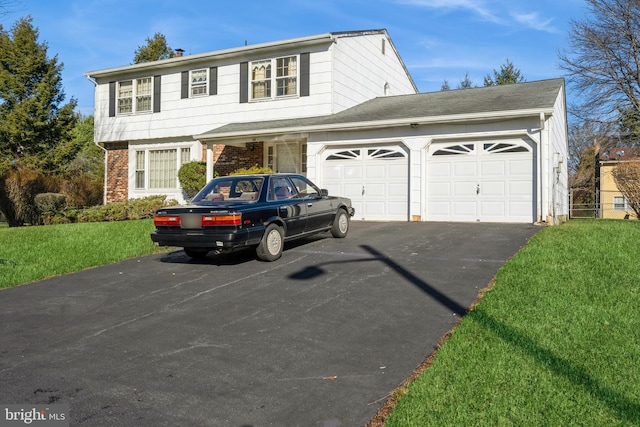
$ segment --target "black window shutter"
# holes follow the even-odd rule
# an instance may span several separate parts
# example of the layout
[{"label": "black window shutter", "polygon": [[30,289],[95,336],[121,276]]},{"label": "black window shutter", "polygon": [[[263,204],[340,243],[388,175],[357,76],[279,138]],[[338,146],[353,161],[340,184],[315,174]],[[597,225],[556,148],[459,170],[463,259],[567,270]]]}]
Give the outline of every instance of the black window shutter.
[{"label": "black window shutter", "polygon": [[116,83],[114,80],[113,82],[109,82],[109,117],[115,117],[116,115]]},{"label": "black window shutter", "polygon": [[216,67],[211,67],[209,70],[209,95],[217,95],[217,86],[218,68]]},{"label": "black window shutter", "polygon": [[300,53],[300,96],[310,96],[310,53],[308,52],[306,53]]},{"label": "black window shutter", "polygon": [[248,69],[248,62],[241,62],[240,65],[240,103],[248,103],[248,86],[249,82]]},{"label": "black window shutter", "polygon": [[189,71],[185,71],[181,73],[181,99],[184,99],[189,97]]},{"label": "black window shutter", "polygon": [[154,76],[154,80],[153,107],[153,112],[156,113],[160,112],[161,100],[161,77],[162,76],[158,75]]}]

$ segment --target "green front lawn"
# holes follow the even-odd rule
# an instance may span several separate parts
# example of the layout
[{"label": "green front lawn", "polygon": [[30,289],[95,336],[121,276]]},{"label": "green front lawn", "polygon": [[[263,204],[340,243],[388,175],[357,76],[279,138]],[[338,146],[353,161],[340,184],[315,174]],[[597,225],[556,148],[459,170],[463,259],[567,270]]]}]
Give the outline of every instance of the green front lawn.
[{"label": "green front lawn", "polygon": [[150,254],[157,250],[149,236],[154,229],[153,219],[127,221],[67,224],[60,225],[6,228],[0,228],[0,289],[45,278],[50,276],[63,274],[94,266],[103,265],[134,257]]},{"label": "green front lawn", "polygon": [[398,402],[384,425],[388,427],[431,426],[518,426],[542,425],[637,426],[640,420],[640,221],[573,220],[567,224],[542,230],[511,260],[498,273],[494,284],[475,308],[464,317],[458,327],[437,353],[431,365],[413,383],[397,392]]}]

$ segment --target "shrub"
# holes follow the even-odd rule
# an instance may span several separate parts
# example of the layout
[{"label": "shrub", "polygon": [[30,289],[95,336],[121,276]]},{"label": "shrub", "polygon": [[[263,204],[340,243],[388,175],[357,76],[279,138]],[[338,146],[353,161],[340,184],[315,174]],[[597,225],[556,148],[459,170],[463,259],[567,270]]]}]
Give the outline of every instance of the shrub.
[{"label": "shrub", "polygon": [[86,174],[81,175],[77,175],[67,178],[62,184],[61,192],[67,196],[67,205],[79,208],[98,205],[102,203],[103,199],[103,183],[92,178]]},{"label": "shrub", "polygon": [[185,163],[182,165],[178,173],[179,182],[183,191],[189,199],[193,198],[197,193],[201,189],[206,185],[206,162],[194,161]]},{"label": "shrub", "polygon": [[19,167],[11,170],[4,176],[0,178],[0,208],[4,214],[10,226],[20,226],[27,223],[33,225],[42,224],[42,217],[36,206],[34,199],[37,194],[49,192],[57,192],[59,185],[59,179],[51,176],[46,176],[35,170],[24,167]]},{"label": "shrub", "polygon": [[42,214],[49,214],[54,213],[58,211],[64,207],[66,203],[66,195],[59,193],[39,193],[34,198],[34,202],[38,211]]},{"label": "shrub", "polygon": [[235,175],[256,174],[272,174],[273,172],[274,171],[270,168],[266,167],[260,167],[257,165],[255,165],[249,168],[241,168],[234,171],[229,174],[231,175]]}]

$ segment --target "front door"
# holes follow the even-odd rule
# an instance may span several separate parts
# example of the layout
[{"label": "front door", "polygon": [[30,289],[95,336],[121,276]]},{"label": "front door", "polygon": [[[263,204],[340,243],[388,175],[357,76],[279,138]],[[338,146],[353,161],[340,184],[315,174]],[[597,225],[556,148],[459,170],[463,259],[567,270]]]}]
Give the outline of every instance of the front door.
[{"label": "front door", "polygon": [[299,147],[298,143],[279,143],[275,145],[275,168],[274,172],[279,173],[298,173],[299,171],[298,165],[299,153]]}]

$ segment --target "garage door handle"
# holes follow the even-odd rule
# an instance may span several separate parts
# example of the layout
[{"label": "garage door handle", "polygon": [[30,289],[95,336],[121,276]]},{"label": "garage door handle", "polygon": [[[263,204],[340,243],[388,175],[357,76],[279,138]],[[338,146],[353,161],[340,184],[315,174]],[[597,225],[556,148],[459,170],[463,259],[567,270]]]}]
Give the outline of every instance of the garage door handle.
[{"label": "garage door handle", "polygon": [[362,194],[364,197],[365,193],[365,188],[363,185],[362,190]]},{"label": "garage door handle", "polygon": [[478,196],[480,193],[480,186],[481,185],[477,184],[476,193]]}]

